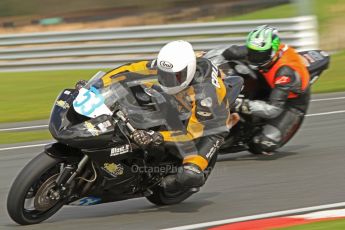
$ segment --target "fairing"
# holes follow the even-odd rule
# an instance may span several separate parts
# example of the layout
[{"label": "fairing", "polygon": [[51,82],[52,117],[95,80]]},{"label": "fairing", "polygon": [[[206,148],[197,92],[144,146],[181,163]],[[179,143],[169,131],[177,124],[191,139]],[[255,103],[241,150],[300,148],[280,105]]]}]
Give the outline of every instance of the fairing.
[{"label": "fairing", "polygon": [[56,101],[52,111],[49,125],[49,129],[53,137],[60,142],[76,148],[84,149],[95,148],[104,148],[113,146],[112,138],[114,134],[114,119],[112,114],[120,108],[128,117],[132,125],[138,129],[146,129],[158,126],[164,124],[166,115],[164,111],[166,97],[160,92],[158,87],[152,87],[153,83],[157,82],[157,76],[138,72],[125,72],[106,79],[104,73],[97,73],[81,90],[71,89],[66,89],[61,92]]}]

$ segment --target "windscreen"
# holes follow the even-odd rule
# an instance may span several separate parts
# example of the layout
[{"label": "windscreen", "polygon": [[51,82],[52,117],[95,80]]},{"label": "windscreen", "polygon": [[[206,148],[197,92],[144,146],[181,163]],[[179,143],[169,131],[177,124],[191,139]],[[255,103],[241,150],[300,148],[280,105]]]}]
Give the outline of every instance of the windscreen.
[{"label": "windscreen", "polygon": [[[207,82],[200,82],[188,90],[182,91],[179,94],[171,95],[164,93],[158,83],[158,79],[157,72],[149,72],[128,72],[122,73],[112,76],[108,74],[99,75],[94,77],[80,90],[78,95],[73,104],[74,108],[78,113],[91,118],[106,114],[111,116],[115,111],[120,110],[128,117],[131,124],[137,129],[150,129],[155,127],[164,129],[165,140],[172,143],[179,142],[176,146],[179,153],[183,156],[188,153],[197,151],[195,146],[191,144],[191,140],[196,139],[200,137],[228,131],[228,116],[229,112],[226,106],[216,106],[213,109],[213,103],[219,103],[219,97],[226,97],[225,92],[220,89],[219,82],[215,83],[211,80]],[[200,103],[198,112],[193,114],[193,106],[197,99]]]},{"label": "windscreen", "polygon": [[157,83],[157,75],[138,71],[140,72],[126,72],[112,76],[108,76],[105,72],[100,72],[93,76],[84,87],[79,90],[79,94],[73,102],[73,106],[76,112],[87,117],[94,118],[103,115],[112,115],[116,109],[120,109],[127,114],[127,115],[135,127],[144,129],[164,124],[164,111],[161,110],[165,105],[166,100],[162,94],[162,93],[151,86]]}]

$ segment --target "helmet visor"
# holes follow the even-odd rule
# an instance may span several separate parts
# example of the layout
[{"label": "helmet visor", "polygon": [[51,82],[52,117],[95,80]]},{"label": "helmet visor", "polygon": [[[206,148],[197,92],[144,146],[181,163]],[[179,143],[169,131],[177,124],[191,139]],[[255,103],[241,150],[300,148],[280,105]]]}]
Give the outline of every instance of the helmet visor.
[{"label": "helmet visor", "polygon": [[184,82],[186,81],[187,75],[187,67],[181,71],[174,73],[176,72],[167,72],[162,70],[158,68],[158,80],[159,84],[163,86],[168,88],[173,87],[179,86]]},{"label": "helmet visor", "polygon": [[261,66],[267,64],[271,59],[272,48],[268,50],[262,51],[253,50],[249,48],[248,51],[248,60],[250,63],[251,64],[255,66]]}]

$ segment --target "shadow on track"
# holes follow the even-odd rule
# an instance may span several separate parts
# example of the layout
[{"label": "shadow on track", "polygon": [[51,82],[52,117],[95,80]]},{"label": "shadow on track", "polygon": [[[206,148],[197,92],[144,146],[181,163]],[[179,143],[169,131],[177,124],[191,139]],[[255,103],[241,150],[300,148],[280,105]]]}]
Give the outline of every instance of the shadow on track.
[{"label": "shadow on track", "polygon": [[300,151],[296,151],[296,150],[300,150],[306,147],[308,147],[308,145],[296,145],[294,146],[290,146],[287,148],[283,148],[283,150],[276,151],[273,155],[268,155],[252,154],[248,152],[232,153],[219,155],[217,160],[218,162],[229,161],[272,161],[291,156],[298,155]]}]

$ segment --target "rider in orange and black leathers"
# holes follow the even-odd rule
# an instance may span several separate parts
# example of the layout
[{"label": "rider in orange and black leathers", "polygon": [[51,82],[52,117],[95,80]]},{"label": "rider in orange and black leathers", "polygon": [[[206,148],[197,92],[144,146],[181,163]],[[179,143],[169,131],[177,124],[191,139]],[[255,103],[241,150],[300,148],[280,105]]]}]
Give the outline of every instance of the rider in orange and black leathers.
[{"label": "rider in orange and black leathers", "polygon": [[298,128],[307,110],[309,101],[310,93],[309,85],[310,77],[305,63],[300,55],[292,48],[285,44],[281,43],[276,29],[264,25],[257,28],[248,35],[246,46],[238,46],[234,45],[225,50],[223,53],[224,58],[228,60],[243,60],[247,61],[252,65],[253,69],[257,69],[259,74],[264,78],[267,85],[271,88],[269,97],[267,101],[257,100],[250,101],[243,99],[237,99],[236,112],[267,119],[267,122],[262,131],[258,133],[253,139],[251,144],[252,150],[256,153],[261,153],[268,154],[286,143]]},{"label": "rider in orange and black leathers", "polygon": [[[237,117],[230,116],[230,98],[236,99],[230,94],[239,91],[242,85],[241,82],[234,88],[233,92],[229,92],[223,82],[219,70],[208,59],[200,58],[191,61],[188,68],[178,72],[173,76],[160,77],[165,75],[161,72],[164,67],[159,66],[159,62],[168,62],[167,59],[161,58],[158,54],[158,59],[151,61],[143,61],[126,65],[108,72],[103,78],[104,84],[109,84],[111,77],[119,73],[128,71],[131,72],[139,71],[148,75],[154,75],[158,73],[158,84],[151,84],[151,87],[160,91],[165,92],[168,97],[173,97],[175,106],[166,106],[168,117],[167,127],[158,132],[142,130],[138,130],[132,136],[135,142],[143,148],[159,146],[165,142],[175,143],[183,159],[177,174],[169,176],[163,181],[165,187],[173,189],[177,186],[192,187],[200,187],[205,183],[205,179],[204,171],[213,157],[216,157],[216,153]],[[173,46],[187,46],[183,49],[192,49],[189,43],[182,41],[176,41],[166,45],[166,47]],[[180,120],[174,110],[187,115],[186,120]],[[168,87],[176,89],[173,93],[166,90]],[[186,81],[189,82],[179,90],[178,87]],[[194,51],[191,55],[191,60],[195,56]],[[195,71],[189,71],[190,67]],[[187,72],[192,75],[187,76]]]}]

